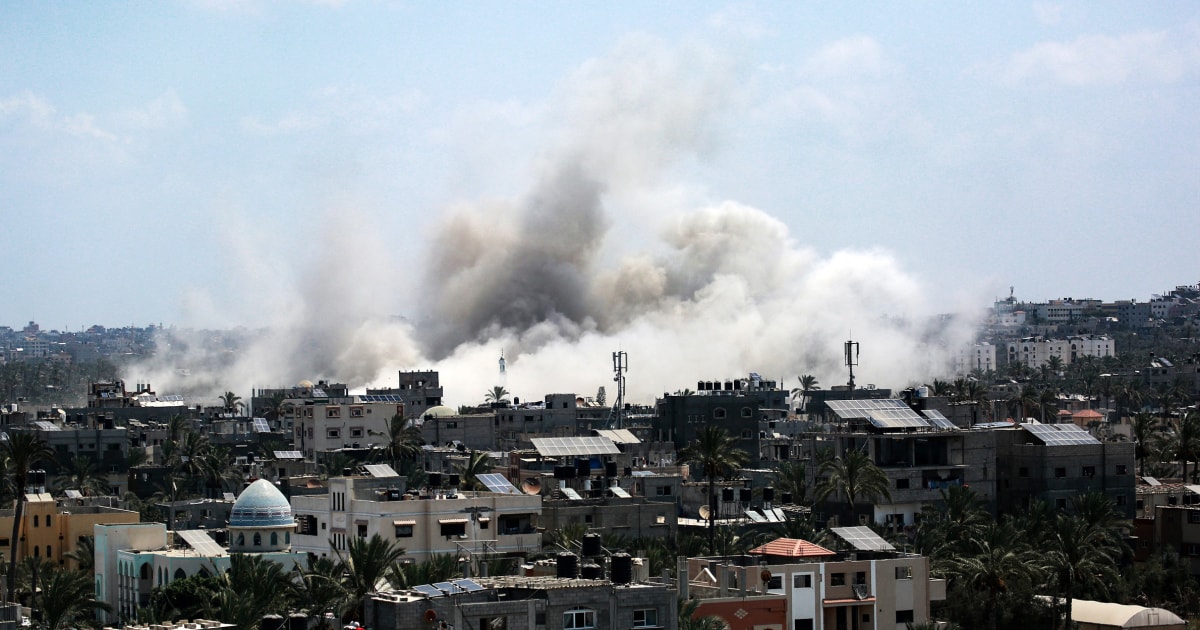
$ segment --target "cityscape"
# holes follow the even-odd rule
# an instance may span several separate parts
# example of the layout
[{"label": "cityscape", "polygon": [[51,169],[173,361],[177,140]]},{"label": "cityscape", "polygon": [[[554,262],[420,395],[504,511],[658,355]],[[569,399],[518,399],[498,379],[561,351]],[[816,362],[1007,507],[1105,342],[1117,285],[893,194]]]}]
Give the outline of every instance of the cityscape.
[{"label": "cityscape", "polygon": [[[0,326],[0,451],[16,507],[0,513],[9,625],[22,618],[54,628],[90,625],[159,628],[727,628],[1006,627],[1063,622],[1090,628],[1117,614],[1181,628],[1200,610],[1200,348],[1200,285],[1183,285],[1145,299],[1020,301],[1012,294],[987,307],[975,342],[939,355],[954,357],[941,375],[894,384],[869,384],[871,348],[851,339],[842,342],[843,370],[776,380],[758,373],[699,376],[650,401],[626,395],[638,349],[611,352],[612,378],[585,392],[514,394],[504,385],[521,361],[497,357],[493,388],[456,393],[453,374],[420,368],[400,371],[386,388],[324,380],[199,395],[157,390],[152,382],[126,379],[174,337],[161,325],[112,329],[97,325],[78,332]],[[213,350],[237,353],[242,333],[209,331]]]}]

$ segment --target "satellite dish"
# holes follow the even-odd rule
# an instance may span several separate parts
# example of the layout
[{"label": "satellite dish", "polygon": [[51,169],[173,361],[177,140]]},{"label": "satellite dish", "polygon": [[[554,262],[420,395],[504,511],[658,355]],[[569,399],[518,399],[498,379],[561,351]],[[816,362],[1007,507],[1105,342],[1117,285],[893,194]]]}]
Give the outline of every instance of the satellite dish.
[{"label": "satellite dish", "polygon": [[540,493],[542,486],[541,482],[536,478],[528,478],[521,482],[520,488],[526,495],[536,495]]},{"label": "satellite dish", "polygon": [[711,509],[709,505],[704,505],[699,508],[699,515],[701,519],[708,520],[711,515]]}]

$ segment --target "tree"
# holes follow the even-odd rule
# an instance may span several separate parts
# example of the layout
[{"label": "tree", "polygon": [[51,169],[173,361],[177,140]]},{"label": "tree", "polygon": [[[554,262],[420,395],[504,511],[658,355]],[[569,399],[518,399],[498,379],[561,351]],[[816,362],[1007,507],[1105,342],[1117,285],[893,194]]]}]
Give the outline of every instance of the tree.
[{"label": "tree", "polygon": [[339,619],[349,603],[349,594],[342,582],[343,571],[341,565],[331,558],[324,556],[310,556],[307,570],[297,566],[296,571],[298,575],[297,593],[303,609],[309,617],[317,621],[317,630],[325,630],[330,627],[325,614],[329,614]]},{"label": "tree", "polygon": [[6,597],[11,598],[15,589],[16,565],[19,552],[20,530],[24,514],[25,502],[25,489],[28,484],[30,470],[37,464],[54,459],[54,451],[35,433],[11,433],[6,440],[0,440],[0,455],[8,461],[12,484],[16,497],[10,540]]},{"label": "tree", "polygon": [[420,429],[409,424],[407,420],[401,414],[394,414],[389,422],[385,455],[394,469],[403,461],[416,459],[421,453],[421,447],[424,443]]},{"label": "tree", "polygon": [[231,391],[227,391],[220,397],[225,412],[230,413],[236,413],[245,408],[244,405],[241,401],[241,397]]},{"label": "tree", "polygon": [[80,455],[76,455],[70,459],[62,475],[58,476],[53,484],[55,492],[60,494],[67,489],[76,489],[86,496],[103,495],[108,493],[109,487],[107,477],[99,472],[92,458]]},{"label": "tree", "polygon": [[291,575],[279,563],[257,554],[233,553],[230,557],[230,569],[219,577],[220,588],[215,597],[215,608],[221,621],[234,624],[240,628],[256,628],[264,616],[273,614],[286,616],[290,611],[292,598],[295,588]]},{"label": "tree", "polygon": [[496,385],[490,390],[485,393],[485,402],[490,403],[507,403],[510,392],[500,385]]},{"label": "tree", "polygon": [[1152,438],[1158,430],[1158,420],[1153,414],[1146,412],[1138,412],[1133,416],[1132,427],[1132,435],[1136,445],[1135,450],[1135,457],[1139,466],[1139,475],[1145,476],[1145,459],[1150,453]]},{"label": "tree", "polygon": [[95,589],[90,572],[51,567],[42,577],[40,604],[39,608],[42,613],[42,623],[38,626],[49,630],[59,630],[78,627],[90,623],[96,609],[111,610],[109,604],[95,600]]},{"label": "tree", "polygon": [[1116,571],[1116,550],[1107,531],[1090,523],[1076,515],[1059,514],[1039,551],[1053,577],[1054,596],[1052,602],[1056,609],[1058,599],[1065,599],[1064,630],[1070,629],[1072,615],[1073,599],[1081,595],[1081,589],[1094,585],[1102,587],[1106,580],[1111,579]]},{"label": "tree", "polygon": [[1176,459],[1182,463],[1182,477],[1186,482],[1188,478],[1188,464],[1200,450],[1200,414],[1193,412],[1188,412],[1179,417],[1170,421],[1167,426],[1167,431],[1164,435],[1165,445],[1170,453],[1174,455]]},{"label": "tree", "polygon": [[983,617],[992,629],[998,628],[998,604],[1001,597],[1008,592],[1013,581],[1031,578],[1035,559],[1021,541],[1021,537],[1010,527],[994,524],[978,536],[967,540],[962,553],[947,560],[947,572],[953,580],[959,581],[970,589],[983,592],[987,598]]},{"label": "tree", "polygon": [[344,585],[350,596],[350,605],[352,618],[361,621],[363,617],[363,606],[367,595],[375,591],[380,581],[384,579],[391,567],[406,553],[405,549],[391,541],[383,538],[377,533],[368,539],[357,537],[349,538],[347,553],[344,557],[339,549],[333,548],[343,567],[345,575]]},{"label": "tree", "polygon": [[703,478],[707,481],[710,513],[708,525],[710,550],[715,545],[715,527],[717,516],[717,509],[715,488],[717,477],[722,476],[745,463],[748,458],[747,453],[736,446],[736,442],[725,429],[711,424],[701,429],[694,441],[679,452],[679,460],[697,466]]},{"label": "tree", "polygon": [[598,388],[595,400],[597,405],[602,407],[606,405],[606,389],[603,385]]},{"label": "tree", "polygon": [[792,501],[797,504],[803,504],[807,497],[807,466],[805,462],[799,461],[789,461],[781,464],[773,473],[775,490],[779,494],[787,493],[792,495]]},{"label": "tree", "polygon": [[861,498],[872,499],[881,497],[890,501],[889,481],[885,473],[862,451],[851,449],[842,455],[822,464],[818,474],[825,479],[817,485],[815,496],[818,501],[825,501],[831,494],[840,494],[845,497],[847,505],[853,516],[856,499]]},{"label": "tree", "polygon": [[682,599],[678,599],[678,630],[728,630],[729,626],[723,619],[715,615],[698,617],[696,612],[701,601],[694,599]]},{"label": "tree", "polygon": [[477,451],[471,450],[468,459],[458,466],[461,486],[467,490],[482,490],[487,489],[479,479],[479,475],[489,474],[493,468],[489,454],[485,451]]},{"label": "tree", "polygon": [[808,393],[819,388],[819,383],[817,378],[810,374],[806,374],[798,376],[800,386],[791,390],[791,395],[793,399],[799,399],[800,403],[800,407],[803,411],[806,407]]},{"label": "tree", "polygon": [[77,569],[82,572],[90,574],[94,571],[94,556],[95,552],[94,541],[94,536],[84,536],[79,538],[73,550],[64,554],[64,558],[74,561]]}]

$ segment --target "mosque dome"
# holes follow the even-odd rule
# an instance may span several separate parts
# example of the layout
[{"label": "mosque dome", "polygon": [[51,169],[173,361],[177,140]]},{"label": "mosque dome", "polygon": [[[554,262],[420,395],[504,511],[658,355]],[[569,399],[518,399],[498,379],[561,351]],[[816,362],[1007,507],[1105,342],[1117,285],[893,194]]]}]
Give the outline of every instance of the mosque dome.
[{"label": "mosque dome", "polygon": [[228,525],[233,528],[253,528],[290,527],[295,525],[289,501],[272,482],[260,478],[244,490],[234,503]]},{"label": "mosque dome", "polygon": [[459,415],[457,411],[450,407],[442,405],[436,406],[427,409],[422,415],[422,417],[429,417],[431,416],[437,418],[455,416]]}]

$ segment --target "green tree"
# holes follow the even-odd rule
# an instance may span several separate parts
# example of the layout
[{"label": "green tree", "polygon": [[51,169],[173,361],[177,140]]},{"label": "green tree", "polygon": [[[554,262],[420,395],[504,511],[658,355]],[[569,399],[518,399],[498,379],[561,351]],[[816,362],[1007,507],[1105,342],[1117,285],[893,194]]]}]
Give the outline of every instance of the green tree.
[{"label": "green tree", "polygon": [[297,594],[302,610],[312,619],[316,620],[318,630],[327,630],[330,626],[325,614],[331,614],[335,619],[339,619],[349,604],[350,594],[343,583],[343,568],[330,557],[310,555],[307,569],[297,567]]},{"label": "green tree", "polygon": [[799,400],[801,410],[806,409],[808,392],[819,389],[819,383],[817,378],[810,374],[797,376],[800,386],[791,390],[791,395],[794,400]]},{"label": "green tree", "polygon": [[1021,541],[1021,537],[1010,527],[993,524],[974,537],[964,540],[960,553],[949,558],[945,563],[946,571],[950,578],[972,590],[984,593],[986,603],[982,620],[986,621],[993,630],[998,627],[1000,599],[1009,592],[1010,585],[1019,580],[1030,580],[1034,574],[1034,555]]},{"label": "green tree", "polygon": [[107,477],[98,470],[93,459],[82,455],[76,455],[68,461],[62,474],[56,477],[55,482],[52,486],[56,494],[61,494],[68,489],[76,489],[86,496],[105,495],[110,489]]},{"label": "green tree", "polygon": [[398,468],[403,461],[416,460],[421,454],[421,447],[424,443],[420,429],[409,424],[408,420],[399,414],[394,414],[388,424],[387,442],[384,451],[385,456],[393,468]]},{"label": "green tree", "polygon": [[345,572],[345,587],[350,596],[350,607],[352,618],[361,622],[363,618],[363,607],[366,597],[375,590],[388,573],[389,569],[406,553],[405,549],[391,541],[383,538],[378,534],[374,534],[369,539],[358,537],[349,538],[347,554],[343,556],[340,550],[334,549]]},{"label": "green tree", "polygon": [[1193,412],[1188,412],[1167,422],[1167,429],[1164,435],[1165,445],[1168,450],[1182,466],[1182,477],[1185,481],[1189,479],[1188,472],[1189,462],[1195,459],[1195,455],[1200,452],[1200,414]]},{"label": "green tree", "polygon": [[219,588],[215,598],[214,607],[220,620],[244,628],[256,628],[263,617],[272,614],[285,616],[291,611],[295,590],[291,575],[277,562],[257,554],[235,553],[230,555],[230,569],[219,577]]},{"label": "green tree", "polygon": [[40,604],[39,608],[42,614],[42,621],[39,627],[49,630],[60,630],[92,624],[96,609],[110,611],[111,606],[95,599],[95,589],[91,572],[51,567],[42,577]]},{"label": "green tree", "polygon": [[94,536],[83,536],[78,539],[73,550],[64,554],[64,558],[75,562],[75,568],[85,573],[90,574],[94,572],[94,556],[95,552],[94,541]]},{"label": "green tree", "polygon": [[1052,578],[1053,606],[1057,608],[1059,598],[1065,601],[1065,612],[1062,617],[1064,630],[1070,629],[1073,599],[1081,596],[1083,589],[1093,586],[1103,588],[1105,583],[1115,577],[1117,551],[1107,531],[1088,522],[1077,515],[1059,514],[1039,550]]},{"label": "green tree", "polygon": [[485,402],[490,403],[507,403],[510,392],[503,387],[504,386],[497,385],[485,393]]},{"label": "green tree", "polygon": [[678,630],[728,630],[729,626],[723,619],[715,615],[703,616],[697,616],[697,610],[701,602],[695,599],[682,599],[678,599]]},{"label": "green tree", "polygon": [[1139,475],[1145,476],[1145,459],[1150,454],[1152,439],[1159,427],[1157,418],[1153,414],[1145,412],[1138,412],[1133,417],[1132,426],[1132,436],[1135,442],[1135,455],[1139,468]]},{"label": "green tree", "polygon": [[824,501],[831,495],[838,494],[844,497],[852,516],[855,514],[855,504],[858,498],[869,499],[883,498],[890,501],[889,481],[886,475],[871,459],[866,453],[852,448],[840,456],[823,463],[818,473],[824,480],[816,486],[815,495],[816,501]]},{"label": "green tree", "polygon": [[26,501],[25,489],[28,485],[30,471],[36,464],[52,460],[55,452],[35,433],[22,432],[7,434],[8,438],[0,441],[0,456],[7,460],[9,473],[16,497],[10,540],[6,597],[12,597],[16,584],[16,565],[19,554],[20,529],[23,519]]},{"label": "green tree", "polygon": [[467,460],[456,467],[460,475],[460,485],[467,490],[485,490],[486,486],[479,480],[479,476],[490,473],[493,468],[489,454],[485,451],[477,451],[471,450]]},{"label": "green tree", "polygon": [[710,514],[708,521],[709,545],[710,549],[715,547],[715,527],[717,518],[716,489],[717,478],[729,473],[746,462],[748,458],[747,453],[736,446],[736,442],[725,429],[711,424],[701,429],[693,442],[679,451],[679,460],[696,466],[708,485],[708,495]]},{"label": "green tree", "polygon": [[789,461],[781,464],[773,471],[774,485],[777,497],[784,493],[791,494],[793,503],[803,504],[807,497],[808,486],[807,479],[808,468],[806,463],[802,461]]},{"label": "green tree", "polygon": [[227,391],[220,396],[224,411],[228,413],[237,413],[244,409],[244,404],[240,396],[231,391]]}]

